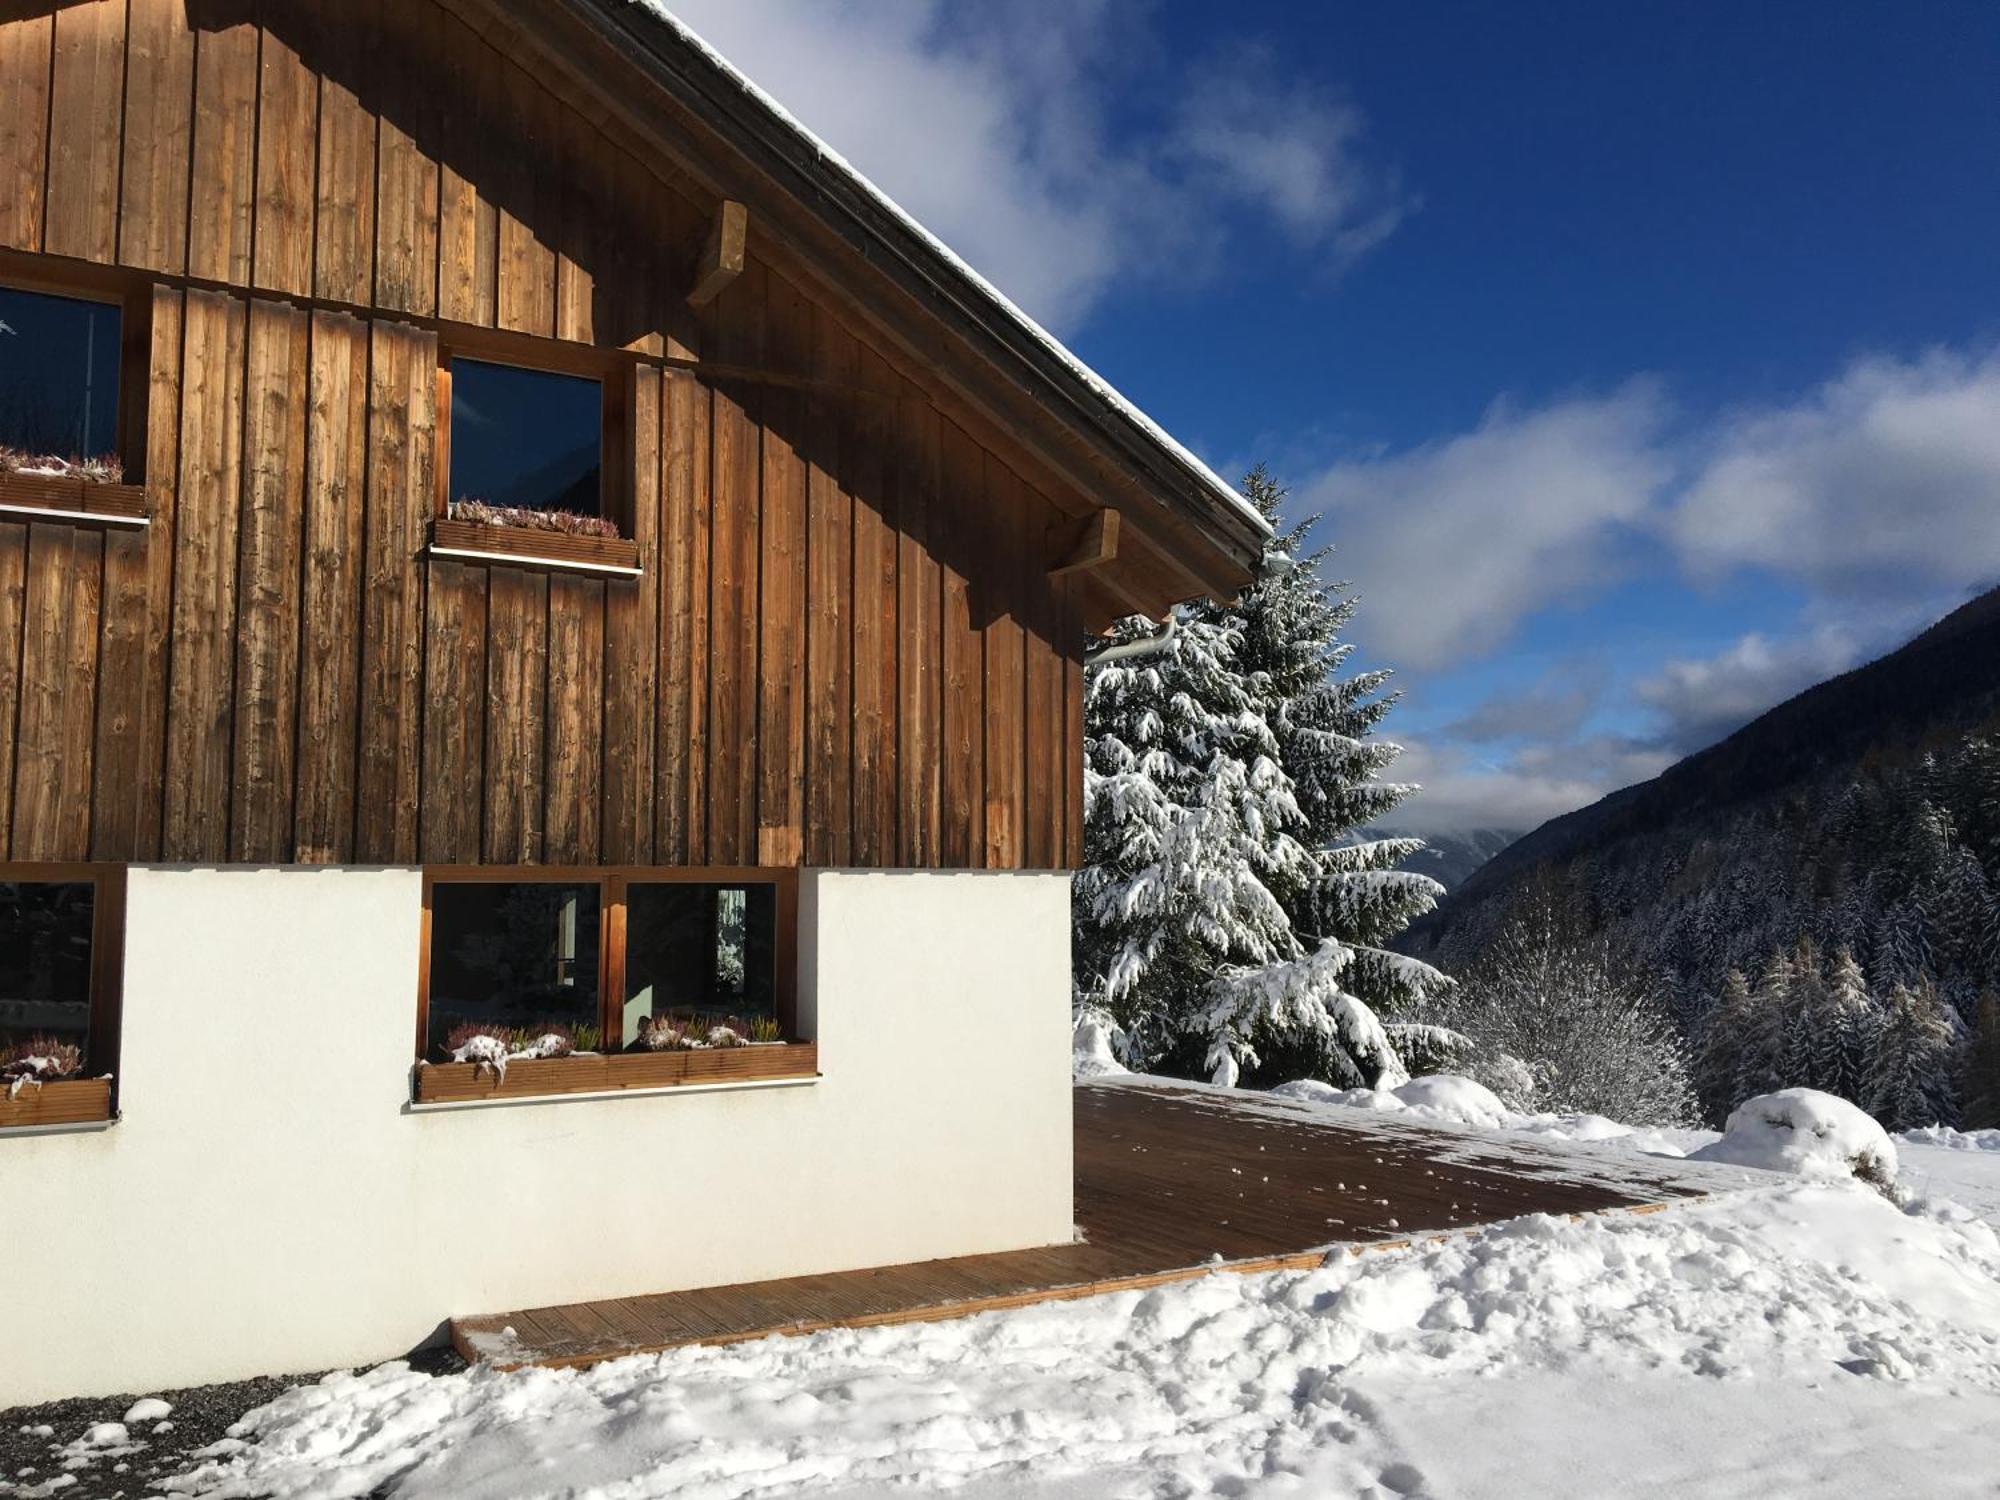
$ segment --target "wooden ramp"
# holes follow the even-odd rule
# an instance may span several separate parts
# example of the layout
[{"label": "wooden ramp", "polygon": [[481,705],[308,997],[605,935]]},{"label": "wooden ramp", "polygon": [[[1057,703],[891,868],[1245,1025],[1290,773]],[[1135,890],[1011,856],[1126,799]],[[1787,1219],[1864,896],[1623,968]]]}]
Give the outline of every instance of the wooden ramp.
[{"label": "wooden ramp", "polygon": [[1244,1272],[1317,1267],[1329,1253],[1406,1244],[1415,1238],[1534,1213],[1576,1214],[1618,1209],[1647,1210],[1743,1181],[1737,1171],[1566,1144],[1559,1148],[1499,1135],[1398,1124],[1392,1117],[1156,1080],[1121,1079],[1079,1084],[1075,1092],[1075,1183],[1078,1242],[1051,1247],[460,1318],[451,1323],[453,1343],[463,1356],[509,1369],[523,1365],[578,1366],[628,1354],[834,1328],[932,1320],[1187,1279],[1220,1269]]}]

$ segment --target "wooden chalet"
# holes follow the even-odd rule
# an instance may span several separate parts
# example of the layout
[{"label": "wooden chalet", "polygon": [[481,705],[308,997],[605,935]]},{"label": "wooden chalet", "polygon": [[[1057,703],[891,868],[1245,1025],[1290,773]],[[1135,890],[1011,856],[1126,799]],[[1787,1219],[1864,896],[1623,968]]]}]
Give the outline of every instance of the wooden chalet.
[{"label": "wooden chalet", "polygon": [[1071,1237],[1067,874],[1081,851],[1081,669],[1088,632],[1242,586],[1266,536],[1253,510],[658,6],[637,0],[0,0],[0,1078],[0,1193],[27,1210],[0,1239],[0,1280],[39,1295],[10,1316],[0,1403],[349,1363],[401,1352],[456,1314],[1032,1247]]}]

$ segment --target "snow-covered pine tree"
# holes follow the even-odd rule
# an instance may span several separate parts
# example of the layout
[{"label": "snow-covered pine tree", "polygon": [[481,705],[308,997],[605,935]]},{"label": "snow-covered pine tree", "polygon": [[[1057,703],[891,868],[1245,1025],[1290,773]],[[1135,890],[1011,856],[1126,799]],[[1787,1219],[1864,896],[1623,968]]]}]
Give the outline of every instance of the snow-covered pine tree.
[{"label": "snow-covered pine tree", "polygon": [[1752,993],[1751,1003],[1744,1016],[1739,1043],[1739,1062],[1733,1090],[1738,1102],[1787,1087],[1790,1081],[1784,1076],[1784,1038],[1790,1012],[1794,970],[1790,955],[1778,951],[1769,958]]},{"label": "snow-covered pine tree", "polygon": [[1791,978],[1783,1010],[1778,1075],[1787,1087],[1827,1088],[1820,1044],[1831,1026],[1827,989],[1817,946],[1808,935],[1800,937],[1791,957]]},{"label": "snow-covered pine tree", "polygon": [[2000,1128],[2000,992],[1989,988],[1980,997],[1975,1009],[1962,1090],[1964,1127],[1969,1130]]},{"label": "snow-covered pine tree", "polygon": [[[1348,649],[1337,639],[1353,605],[1321,572],[1325,551],[1266,567],[1237,604],[1184,608],[1174,643],[1156,654],[1093,665],[1086,677],[1085,865],[1075,884],[1076,986],[1079,1012],[1104,1012],[1117,1026],[1122,1059],[1141,1068],[1268,1083],[1312,1075],[1345,1086],[1392,1086],[1408,1076],[1369,1001],[1394,1007],[1449,983],[1435,971],[1380,946],[1442,893],[1428,878],[1389,868],[1419,846],[1410,841],[1353,842],[1355,826],[1391,808],[1409,791],[1377,780],[1395,748],[1363,742],[1389,704],[1378,672],[1341,676]],[[1252,497],[1276,523],[1282,492],[1261,471],[1247,482]],[[1300,542],[1311,521],[1275,540],[1268,557]],[[1145,634],[1142,622],[1124,621],[1112,637],[1122,643]]]},{"label": "snow-covered pine tree", "polygon": [[1266,569],[1224,616],[1242,623],[1239,665],[1279,748],[1278,761],[1290,778],[1304,823],[1301,839],[1321,855],[1316,878],[1301,887],[1276,890],[1297,932],[1307,940],[1334,937],[1355,954],[1342,978],[1343,988],[1385,1017],[1407,1012],[1449,983],[1435,968],[1386,947],[1413,921],[1433,909],[1443,889],[1428,877],[1397,867],[1423,847],[1420,839],[1370,839],[1357,836],[1392,813],[1415,789],[1383,778],[1402,751],[1393,743],[1373,736],[1399,695],[1384,690],[1391,675],[1386,669],[1349,671],[1353,645],[1341,637],[1354,615],[1357,600],[1329,574],[1333,548],[1310,546],[1320,515],[1307,516],[1285,529],[1285,490],[1260,463],[1243,480],[1243,492],[1278,531],[1270,550],[1289,565]]},{"label": "snow-covered pine tree", "polygon": [[1898,983],[1890,994],[1867,1085],[1869,1111],[1889,1130],[1906,1130],[1937,1123],[1952,1124],[1956,1121],[1956,1039],[1951,1017],[1927,977],[1913,986]]},{"label": "snow-covered pine tree", "polygon": [[1833,956],[1825,984],[1825,1022],[1819,1036],[1815,1070],[1824,1081],[1815,1086],[1865,1107],[1868,1065],[1876,1044],[1880,1010],[1868,992],[1863,971],[1849,948],[1841,947]]},{"label": "snow-covered pine tree", "polygon": [[1743,1042],[1750,1025],[1750,1012],[1756,1001],[1748,981],[1741,969],[1728,969],[1721,991],[1704,1024],[1694,1063],[1704,1118],[1719,1123],[1741,1102],[1736,1090],[1744,1068]]}]

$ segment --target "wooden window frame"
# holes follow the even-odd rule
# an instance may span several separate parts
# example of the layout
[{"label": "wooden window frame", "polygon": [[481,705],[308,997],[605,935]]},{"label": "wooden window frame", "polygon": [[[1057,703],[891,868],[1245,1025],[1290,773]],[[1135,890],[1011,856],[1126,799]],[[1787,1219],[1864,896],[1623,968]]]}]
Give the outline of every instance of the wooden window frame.
[{"label": "wooden window frame", "polygon": [[[784,1045],[761,1048],[727,1049],[714,1055],[732,1063],[721,1082],[753,1082],[817,1076],[816,1045],[798,1037],[798,871],[766,866],[551,866],[438,865],[424,867],[415,1039],[416,1103],[465,1102],[470,1098],[543,1096],[579,1092],[611,1092],[705,1081],[663,1064],[701,1054],[634,1054],[611,1042],[622,1034],[626,966],[627,892],[633,884],[765,885],[774,889],[774,1001]],[[586,1059],[555,1059],[512,1064],[504,1081],[490,1072],[468,1091],[463,1080],[448,1080],[439,1088],[424,1076],[471,1069],[469,1064],[435,1064],[428,1062],[434,894],[440,884],[505,884],[596,885],[600,896],[598,948],[598,1024],[605,1041],[601,1058],[613,1060],[608,1080],[598,1065],[582,1088],[564,1081],[563,1073],[584,1074]]]},{"label": "wooden window frame", "polygon": [[[632,405],[636,362],[619,350],[601,350],[585,344],[523,340],[515,335],[454,325],[438,334],[438,411],[432,519],[448,520],[452,506],[452,361],[465,360],[598,382],[598,513],[618,527],[619,540],[632,541]],[[563,538],[567,540],[605,540],[609,538]],[[539,541],[545,534],[529,532]]]},{"label": "wooden window frame", "polygon": [[0,1090],[0,1129],[100,1123],[116,1118],[122,1020],[122,990],[127,874],[125,865],[101,863],[0,862],[0,882],[24,884],[93,884],[90,975],[90,1015],[86,1043],[89,1065],[83,1077],[26,1088],[11,1100]]},{"label": "wooden window frame", "polygon": [[22,266],[12,257],[0,263],[0,288],[113,306],[120,312],[117,406],[113,426],[116,454],[125,472],[122,483],[107,483],[66,476],[0,475],[0,514],[34,513],[32,518],[111,528],[146,526],[149,512],[146,498],[147,420],[150,402],[152,307],[151,288],[128,277],[101,274],[101,268],[71,268],[58,264]]}]

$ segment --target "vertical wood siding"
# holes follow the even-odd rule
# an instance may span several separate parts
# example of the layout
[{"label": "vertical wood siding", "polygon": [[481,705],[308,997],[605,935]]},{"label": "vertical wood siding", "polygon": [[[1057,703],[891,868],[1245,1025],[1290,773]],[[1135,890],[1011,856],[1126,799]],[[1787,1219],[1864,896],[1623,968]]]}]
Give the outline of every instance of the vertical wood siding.
[{"label": "vertical wood siding", "polygon": [[[421,0],[359,0],[334,26],[311,0],[75,0],[0,10],[0,249],[123,268],[152,284],[143,469],[153,521],[144,533],[0,522],[0,726],[0,858],[276,862],[493,862],[1060,867],[1079,855],[1081,640],[1074,582],[1047,578],[1047,537],[1086,502],[1057,503],[933,403],[914,372],[759,259],[698,317],[679,302],[704,213],[443,9]],[[643,573],[634,581],[427,557],[437,492],[440,332],[412,317],[507,330],[621,352],[626,423],[614,454]],[[661,362],[700,359],[785,379],[713,377]]]}]

